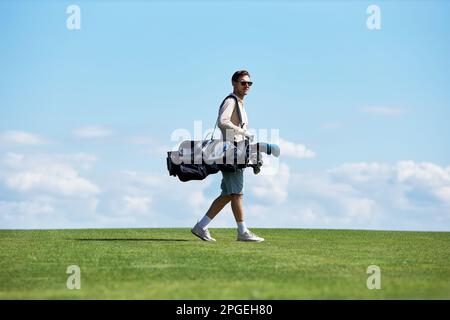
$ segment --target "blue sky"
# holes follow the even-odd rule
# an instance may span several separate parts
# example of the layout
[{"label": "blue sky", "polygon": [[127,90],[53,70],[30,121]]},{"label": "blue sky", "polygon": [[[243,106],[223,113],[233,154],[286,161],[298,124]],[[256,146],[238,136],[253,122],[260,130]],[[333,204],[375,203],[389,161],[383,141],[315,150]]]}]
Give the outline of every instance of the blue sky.
[{"label": "blue sky", "polygon": [[[0,1],[0,228],[127,227],[189,226],[204,213],[219,191],[220,175],[208,177],[207,181],[184,184],[166,174],[164,152],[175,144],[170,138],[173,131],[182,128],[193,131],[194,121],[202,121],[205,129],[214,125],[219,103],[231,89],[229,79],[235,70],[247,68],[255,84],[245,100],[251,128],[257,129],[278,129],[282,140],[282,155],[276,175],[254,176],[247,171],[245,208],[250,226],[272,227],[392,229],[407,230],[450,230],[450,151],[448,147],[450,87],[450,26],[447,15],[450,4],[444,1],[347,1],[221,2],[196,1]],[[66,8],[76,3],[81,9],[81,30],[68,30]],[[369,30],[366,25],[368,5],[377,4],[381,11],[381,30]],[[217,218],[215,226],[234,226],[231,213],[229,208]],[[282,216],[274,221],[280,211]]]}]

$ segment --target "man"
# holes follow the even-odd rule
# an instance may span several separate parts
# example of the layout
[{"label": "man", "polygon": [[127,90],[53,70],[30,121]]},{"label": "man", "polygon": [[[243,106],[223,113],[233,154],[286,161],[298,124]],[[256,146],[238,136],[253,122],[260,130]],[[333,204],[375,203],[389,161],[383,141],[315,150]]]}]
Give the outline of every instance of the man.
[{"label": "man", "polygon": [[[221,195],[214,200],[206,214],[194,227],[191,231],[194,235],[205,241],[216,241],[210,234],[207,227],[213,218],[230,202],[237,225],[238,229],[237,241],[241,241],[262,242],[264,238],[259,237],[247,229],[244,219],[243,202],[243,169],[237,169],[236,173],[222,172]],[[234,72],[232,77],[233,95],[237,99],[238,103],[236,106],[236,100],[231,97],[227,98],[222,105],[219,112],[218,125],[221,130],[223,137],[227,140],[239,142],[246,138],[253,139],[253,136],[247,131],[248,125],[248,120],[246,112],[244,108],[243,99],[250,89],[252,83],[250,80],[250,74],[244,70]],[[242,123],[240,123],[240,118],[242,119]],[[239,110],[241,116],[239,117]]]}]

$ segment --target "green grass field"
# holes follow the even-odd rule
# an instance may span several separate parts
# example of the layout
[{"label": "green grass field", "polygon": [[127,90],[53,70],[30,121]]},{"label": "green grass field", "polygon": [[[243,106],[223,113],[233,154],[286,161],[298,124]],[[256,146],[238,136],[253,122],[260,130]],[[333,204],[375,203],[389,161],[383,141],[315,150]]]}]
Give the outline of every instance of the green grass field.
[{"label": "green grass field", "polygon": [[[0,230],[0,299],[450,299],[450,233],[334,230],[284,229],[254,229],[257,233],[266,238],[264,243],[243,243],[235,241],[235,229],[211,229],[211,233],[218,241],[214,243],[203,242],[191,235],[190,229],[95,229],[73,230],[32,230],[26,231]],[[68,290],[65,284],[70,275],[65,272],[69,265],[78,265],[81,270],[81,290]],[[369,265],[378,265],[381,270],[381,289],[368,290],[366,283],[369,276],[366,272]]]}]

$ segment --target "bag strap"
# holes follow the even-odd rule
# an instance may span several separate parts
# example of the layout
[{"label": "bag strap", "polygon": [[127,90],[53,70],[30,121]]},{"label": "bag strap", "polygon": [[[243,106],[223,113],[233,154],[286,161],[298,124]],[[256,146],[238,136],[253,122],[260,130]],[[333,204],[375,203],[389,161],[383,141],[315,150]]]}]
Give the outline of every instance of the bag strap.
[{"label": "bag strap", "polygon": [[219,111],[215,126],[213,132],[211,136],[211,140],[213,140],[215,131],[218,124],[219,119],[220,115],[220,111],[223,105],[228,98],[232,97],[235,101],[238,114],[239,122],[241,128],[242,128],[244,124],[243,125],[241,113],[238,101],[236,97],[232,94],[230,94],[224,99],[219,108]]}]

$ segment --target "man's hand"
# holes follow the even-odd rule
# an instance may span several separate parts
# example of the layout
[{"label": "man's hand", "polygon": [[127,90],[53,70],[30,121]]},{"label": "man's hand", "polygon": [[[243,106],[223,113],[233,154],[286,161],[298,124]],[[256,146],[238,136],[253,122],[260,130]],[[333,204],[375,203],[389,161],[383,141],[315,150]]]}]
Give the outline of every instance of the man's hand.
[{"label": "man's hand", "polygon": [[254,139],[254,135],[253,135],[247,131],[244,132],[244,137],[248,138],[251,143]]}]

